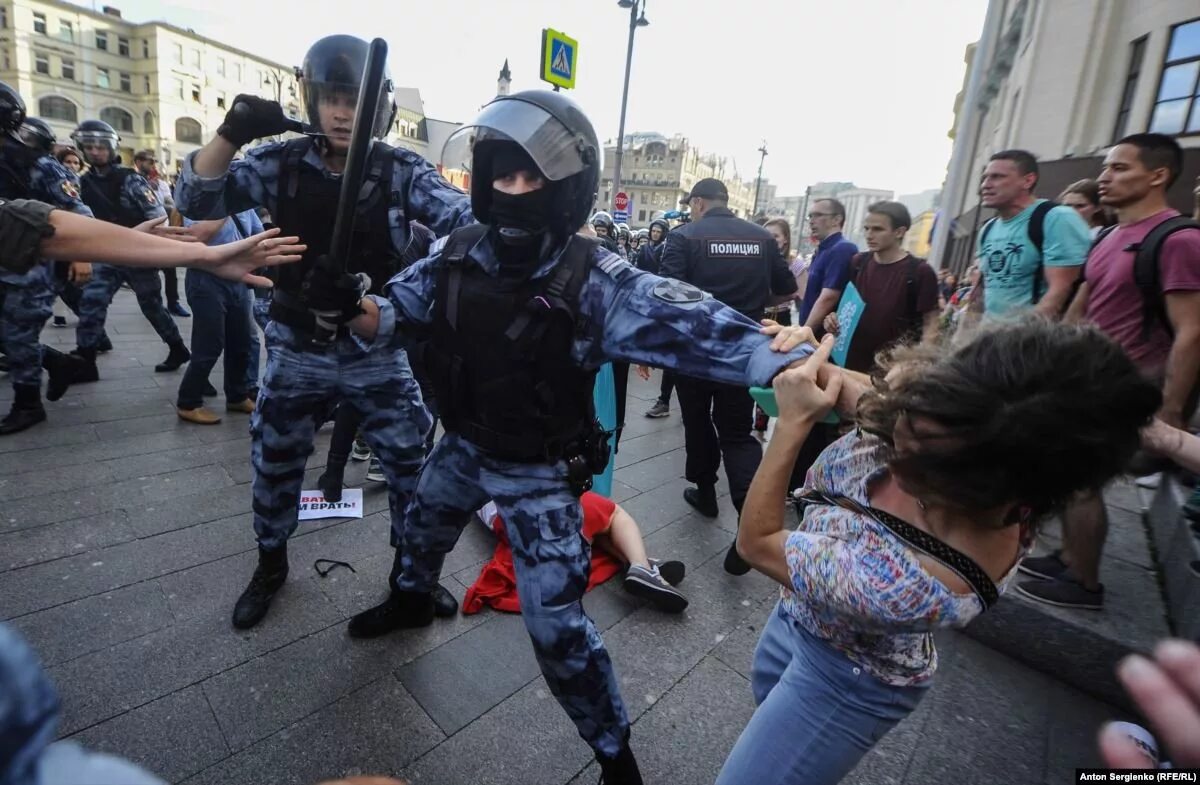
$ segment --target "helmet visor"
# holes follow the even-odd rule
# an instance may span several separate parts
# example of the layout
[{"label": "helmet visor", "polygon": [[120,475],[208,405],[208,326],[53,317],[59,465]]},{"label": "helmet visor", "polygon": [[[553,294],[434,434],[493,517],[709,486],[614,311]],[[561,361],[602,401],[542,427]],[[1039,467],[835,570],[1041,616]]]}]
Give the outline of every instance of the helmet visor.
[{"label": "helmet visor", "polygon": [[447,141],[442,152],[442,164],[448,168],[471,172],[472,155],[475,147],[479,142],[495,140],[514,142],[524,149],[548,180],[559,181],[583,171],[587,165],[579,138],[568,130],[560,121],[540,107],[522,100],[497,100],[485,107],[471,125],[459,129]]},{"label": "helmet visor", "polygon": [[42,129],[27,123],[25,123],[18,128],[16,134],[19,141],[27,147],[39,150],[49,150],[55,141],[53,137],[47,137]]}]

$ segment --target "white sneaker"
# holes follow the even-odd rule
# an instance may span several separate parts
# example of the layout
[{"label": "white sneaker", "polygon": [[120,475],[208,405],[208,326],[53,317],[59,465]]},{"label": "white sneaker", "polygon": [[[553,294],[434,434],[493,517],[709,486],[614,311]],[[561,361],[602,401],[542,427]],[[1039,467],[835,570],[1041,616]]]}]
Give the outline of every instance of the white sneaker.
[{"label": "white sneaker", "polygon": [[376,457],[371,457],[370,462],[366,476],[366,480],[370,482],[382,483],[387,481],[379,461]]},{"label": "white sneaker", "polygon": [[361,437],[356,437],[353,443],[350,459],[359,462],[368,460],[371,456],[371,449]]}]

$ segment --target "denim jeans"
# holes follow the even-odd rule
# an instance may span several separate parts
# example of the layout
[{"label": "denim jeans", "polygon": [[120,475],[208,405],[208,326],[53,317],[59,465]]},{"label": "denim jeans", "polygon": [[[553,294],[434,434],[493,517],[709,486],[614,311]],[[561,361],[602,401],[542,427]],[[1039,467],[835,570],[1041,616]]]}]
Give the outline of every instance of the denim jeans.
[{"label": "denim jeans", "polygon": [[192,357],[181,381],[177,402],[178,408],[193,409],[202,405],[204,389],[211,371],[220,356],[224,353],[224,389],[227,403],[240,402],[246,398],[247,365],[250,360],[250,328],[249,292],[243,284],[225,280],[198,269],[188,269],[185,279],[186,297],[193,311],[191,348]]},{"label": "denim jeans", "polygon": [[249,362],[247,366],[246,383],[247,390],[259,388],[260,365],[262,352],[262,345],[259,330],[264,329],[268,320],[267,313],[270,300],[270,289],[264,289],[248,288],[247,305],[251,322],[249,330],[250,348]]},{"label": "denim jeans", "polygon": [[765,626],[753,659],[751,686],[758,707],[736,743],[717,778],[717,785],[836,785],[883,736],[916,707],[928,688],[886,685],[819,638],[812,635],[777,605]]}]

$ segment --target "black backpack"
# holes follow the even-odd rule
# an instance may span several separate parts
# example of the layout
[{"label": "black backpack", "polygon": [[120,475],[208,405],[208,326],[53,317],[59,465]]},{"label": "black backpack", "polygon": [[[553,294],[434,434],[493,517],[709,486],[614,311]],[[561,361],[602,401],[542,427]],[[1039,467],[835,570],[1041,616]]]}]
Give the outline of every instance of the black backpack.
[{"label": "black backpack", "polygon": [[[904,323],[907,329],[920,329],[923,320],[918,311],[918,301],[917,273],[923,260],[910,254],[906,267],[906,299]],[[871,251],[856,254],[851,261],[851,281],[857,285],[860,274],[862,270],[871,259]]]},{"label": "black backpack", "polygon": [[[1131,244],[1121,250],[1135,253],[1133,272],[1135,284],[1138,288],[1143,302],[1142,334],[1145,339],[1155,324],[1161,325],[1171,337],[1175,335],[1167,314],[1161,284],[1159,256],[1163,245],[1168,237],[1178,231],[1189,229],[1200,230],[1200,222],[1182,214],[1167,219],[1151,229],[1140,243]],[[1091,246],[1093,250],[1118,226],[1114,225],[1102,229]],[[1080,277],[1082,281],[1086,273],[1086,262]]]},{"label": "black backpack", "polygon": [[[1045,219],[1050,210],[1060,205],[1053,201],[1044,201],[1037,204],[1030,218],[1027,228],[1028,238],[1038,253],[1037,267],[1034,274],[1032,285],[1031,303],[1036,304],[1039,299],[1039,291],[1044,275],[1043,255]],[[979,245],[981,249],[986,243],[989,233],[997,219],[993,217],[984,224],[981,233]]]}]

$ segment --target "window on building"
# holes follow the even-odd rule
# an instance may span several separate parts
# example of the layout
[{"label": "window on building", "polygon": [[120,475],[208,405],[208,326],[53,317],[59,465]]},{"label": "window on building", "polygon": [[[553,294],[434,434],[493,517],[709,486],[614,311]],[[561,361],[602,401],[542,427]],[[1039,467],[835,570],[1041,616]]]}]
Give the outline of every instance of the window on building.
[{"label": "window on building", "polygon": [[43,118],[76,123],[78,114],[76,105],[68,99],[60,96],[47,96],[38,101],[38,115]]},{"label": "window on building", "polygon": [[243,69],[241,63],[234,63],[233,68],[233,76],[234,80],[240,83],[243,78]]},{"label": "window on building", "polygon": [[7,28],[7,6],[0,6],[0,28]]},{"label": "window on building", "polygon": [[191,98],[194,103],[201,103],[201,86],[197,83],[191,83]]},{"label": "window on building", "polygon": [[118,53],[120,56],[129,57],[131,56],[130,40],[125,37],[118,37]]},{"label": "window on building", "polygon": [[218,108],[225,109],[227,105],[227,95],[223,90],[217,93],[216,104]]},{"label": "window on building", "polygon": [[1127,136],[1128,120],[1141,71],[1148,37],[1144,35],[1130,44],[1129,64],[1125,81],[1114,130],[1113,141]]},{"label": "window on building", "polygon": [[61,75],[63,79],[74,81],[75,79],[75,62],[71,59],[63,58],[61,62]]},{"label": "window on building", "polygon": [[127,73],[120,73],[119,77],[120,91],[128,93],[132,93],[132,88],[131,75]]},{"label": "window on building", "polygon": [[63,19],[60,20],[59,33],[59,38],[64,41],[73,42],[73,25],[71,21]]},{"label": "window on building", "polygon": [[1200,134],[1200,18],[1172,27],[1149,130],[1153,132],[1175,135],[1188,134]]},{"label": "window on building", "polygon": [[96,83],[99,88],[110,88],[110,73],[108,68],[97,68],[96,75]]},{"label": "window on building", "polygon": [[183,49],[181,44],[177,43],[172,45],[173,55],[173,59],[176,64],[183,65]]},{"label": "window on building", "polygon": [[218,76],[224,77],[226,74],[226,63],[224,58],[217,57],[216,62],[216,72]]},{"label": "window on building", "polygon": [[47,32],[47,25],[46,16],[44,13],[36,12],[33,15],[34,32],[40,34],[45,35]]},{"label": "window on building", "polygon": [[125,110],[117,107],[106,107],[100,111],[100,120],[107,123],[119,132],[134,133],[134,126],[132,114]]},{"label": "window on building", "polygon": [[184,96],[184,85],[181,79],[176,78],[172,80],[173,82],[173,92],[179,100],[183,100]]},{"label": "window on building", "polygon": [[107,51],[108,47],[108,34],[106,31],[98,30],[95,33],[95,45],[98,50]]},{"label": "window on building", "polygon": [[41,53],[35,53],[34,57],[36,73],[40,74],[49,75],[50,72],[49,59],[48,55]]},{"label": "window on building", "polygon": [[193,68],[199,70],[201,67],[201,53],[199,49],[194,48],[189,50],[189,65]]},{"label": "window on building", "polygon": [[639,216],[638,221],[643,224],[646,220],[646,210],[639,210]]},{"label": "window on building", "polygon": [[155,135],[157,132],[157,124],[155,116],[152,111],[146,111],[143,118],[144,130],[147,135]]},{"label": "window on building", "polygon": [[197,120],[186,117],[181,117],[175,121],[175,136],[177,141],[185,143],[196,144],[202,144],[202,130],[201,125]]},{"label": "window on building", "polygon": [[148,75],[143,75],[143,94],[151,94],[152,90],[152,86],[151,77]]},{"label": "window on building", "polygon": [[150,48],[148,39],[142,39],[142,59],[150,59]]}]

